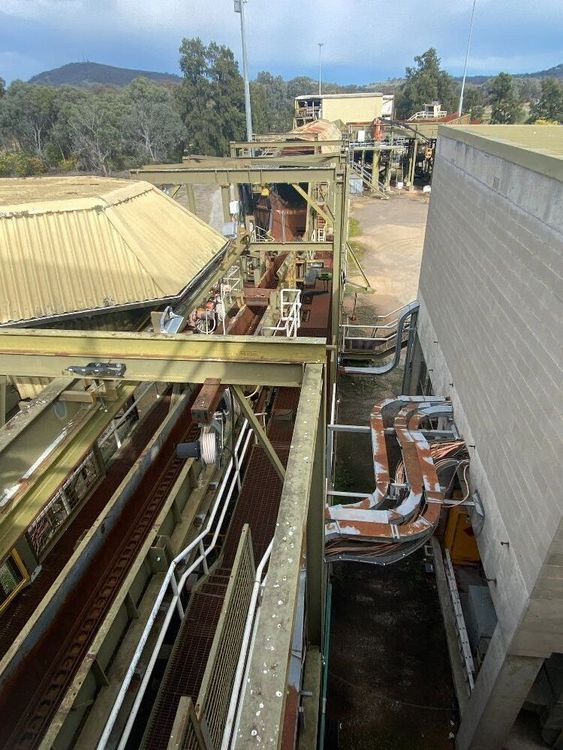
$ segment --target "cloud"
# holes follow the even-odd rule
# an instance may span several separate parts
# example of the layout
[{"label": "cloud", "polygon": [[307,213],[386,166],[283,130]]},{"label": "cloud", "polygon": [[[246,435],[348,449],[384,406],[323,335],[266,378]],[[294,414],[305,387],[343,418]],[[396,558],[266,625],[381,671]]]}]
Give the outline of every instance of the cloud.
[{"label": "cloud", "polygon": [[[323,64],[325,80],[370,81],[401,74],[414,56],[434,45],[451,73],[458,74],[463,65],[472,0],[426,0],[422,7],[419,0],[399,0],[393,4],[382,0],[249,0],[246,6],[249,54],[252,74],[264,68],[285,75],[307,74],[317,76],[318,42],[323,42]],[[178,48],[182,37],[200,36],[204,40],[228,44],[240,58],[239,16],[234,13],[232,0],[13,0],[4,0],[0,17],[0,47],[14,56],[8,69],[27,76],[31,60],[38,62],[36,71],[82,58],[113,64],[173,71],[178,70]],[[518,72],[546,67],[563,61],[563,3],[559,0],[477,0],[470,71],[495,72],[500,68]],[[21,55],[21,73],[16,56]]]}]

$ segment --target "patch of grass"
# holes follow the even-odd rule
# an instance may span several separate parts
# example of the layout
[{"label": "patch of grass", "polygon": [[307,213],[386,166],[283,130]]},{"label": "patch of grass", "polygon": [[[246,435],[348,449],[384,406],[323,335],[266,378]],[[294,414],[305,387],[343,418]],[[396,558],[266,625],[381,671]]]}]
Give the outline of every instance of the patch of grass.
[{"label": "patch of grass", "polygon": [[350,217],[348,221],[348,239],[362,235],[362,231],[360,223],[356,218]]}]

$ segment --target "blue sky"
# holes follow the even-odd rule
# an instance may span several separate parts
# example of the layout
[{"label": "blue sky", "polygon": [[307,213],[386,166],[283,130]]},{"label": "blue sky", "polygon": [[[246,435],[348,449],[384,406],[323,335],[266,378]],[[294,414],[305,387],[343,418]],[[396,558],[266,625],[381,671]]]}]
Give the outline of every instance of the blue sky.
[{"label": "blue sky", "polygon": [[[318,42],[323,42],[323,79],[344,83],[365,83],[402,75],[414,56],[433,46],[437,48],[444,67],[455,76],[462,71],[472,0],[274,0],[248,0],[246,7],[251,75],[265,69],[288,78],[298,75],[318,76]],[[26,79],[37,73],[70,62],[87,60],[127,67],[178,73],[178,48],[182,37],[196,36],[226,44],[240,57],[239,16],[233,13],[233,0],[3,0],[0,6],[0,76],[9,81],[18,78]],[[469,73],[528,72],[563,63],[563,0],[477,0],[473,41]]]}]

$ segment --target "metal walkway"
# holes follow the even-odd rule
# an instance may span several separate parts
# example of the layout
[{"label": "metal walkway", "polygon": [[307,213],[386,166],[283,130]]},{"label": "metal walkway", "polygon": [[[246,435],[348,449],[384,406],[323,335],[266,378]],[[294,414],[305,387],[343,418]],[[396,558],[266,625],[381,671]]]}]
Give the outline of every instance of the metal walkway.
[{"label": "metal walkway", "polygon": [[[226,535],[219,568],[211,575],[204,585],[192,595],[189,607],[175,642],[142,744],[143,750],[166,750],[181,696],[191,696],[195,704],[200,689],[243,526],[248,523],[251,528],[254,558],[260,561],[274,534],[283,485],[263,449],[256,445],[252,450],[237,504]],[[299,389],[280,389],[276,395],[267,433],[284,466],[287,461],[299,395]]]}]

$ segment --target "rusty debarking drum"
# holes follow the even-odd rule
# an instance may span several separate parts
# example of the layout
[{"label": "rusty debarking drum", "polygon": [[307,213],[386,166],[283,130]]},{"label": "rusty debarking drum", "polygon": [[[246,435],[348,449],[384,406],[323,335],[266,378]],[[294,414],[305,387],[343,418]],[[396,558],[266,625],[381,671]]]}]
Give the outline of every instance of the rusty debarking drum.
[{"label": "rusty debarking drum", "polygon": [[456,496],[461,503],[470,495],[467,476],[469,460],[464,441],[455,438],[452,404],[443,398],[401,396],[376,403],[369,418],[375,480],[375,490],[358,502],[326,506],[326,558],[331,561],[341,559],[387,564],[401,559],[423,545],[433,534],[439,521],[444,500]]}]

